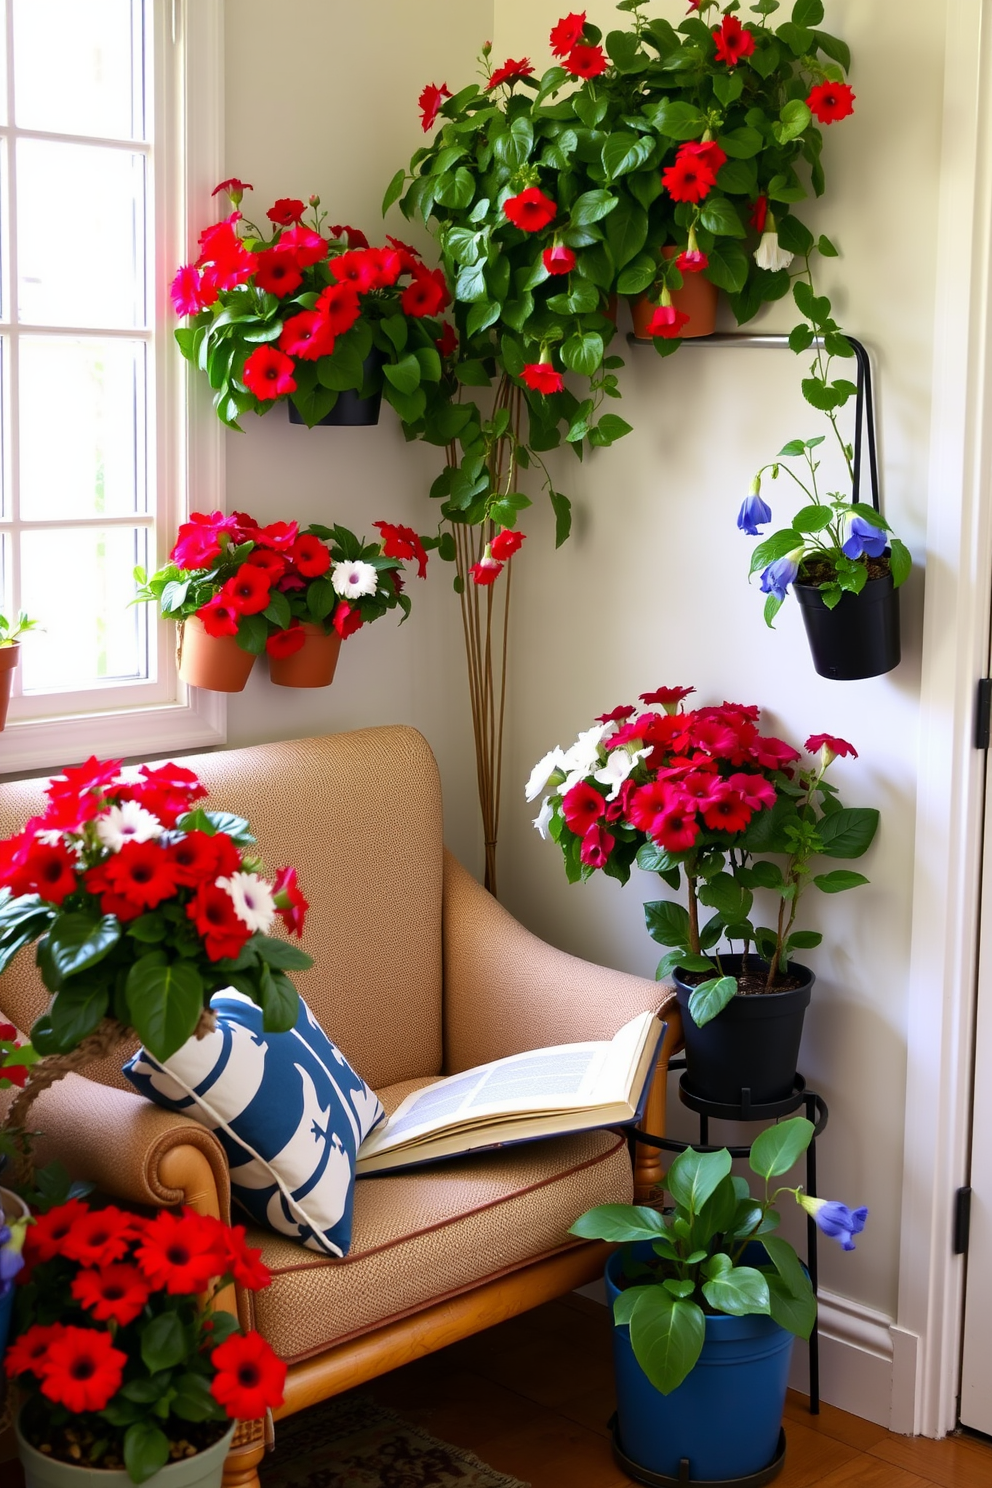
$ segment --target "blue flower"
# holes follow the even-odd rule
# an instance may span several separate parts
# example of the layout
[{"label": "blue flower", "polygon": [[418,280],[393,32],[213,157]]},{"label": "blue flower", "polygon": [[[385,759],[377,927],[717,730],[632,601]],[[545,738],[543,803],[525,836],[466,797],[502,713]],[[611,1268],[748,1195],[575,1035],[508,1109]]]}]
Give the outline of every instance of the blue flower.
[{"label": "blue flower", "polygon": [[849,559],[856,559],[864,555],[874,558],[881,556],[887,546],[887,539],[884,531],[858,516],[848,518],[848,535],[841,549]]},{"label": "blue flower", "polygon": [[855,1250],[853,1236],[863,1231],[868,1214],[867,1206],[852,1210],[839,1201],[832,1201],[799,1194],[796,1199],[811,1217],[822,1233],[838,1240],[845,1251]]},{"label": "blue flower", "polygon": [[796,579],[803,552],[800,548],[773,562],[766,567],[761,576],[760,587],[762,592],[771,594],[781,602],[786,598],[788,588]]},{"label": "blue flower", "polygon": [[737,519],[738,528],[748,536],[760,536],[760,524],[769,522],[772,517],[771,509],[757,492],[752,491],[742,504]]}]

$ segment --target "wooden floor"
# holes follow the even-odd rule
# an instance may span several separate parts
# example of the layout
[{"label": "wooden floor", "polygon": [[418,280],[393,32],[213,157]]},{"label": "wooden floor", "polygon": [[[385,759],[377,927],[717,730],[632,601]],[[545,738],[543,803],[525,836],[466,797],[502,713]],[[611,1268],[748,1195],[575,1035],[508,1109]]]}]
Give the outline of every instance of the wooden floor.
[{"label": "wooden floor", "polygon": [[[614,1408],[607,1308],[576,1295],[544,1306],[363,1386],[363,1390],[440,1438],[472,1450],[492,1467],[540,1488],[625,1488],[632,1481],[614,1464],[606,1424]],[[963,1436],[936,1441],[892,1435],[883,1428],[825,1405],[818,1417],[809,1416],[804,1397],[790,1394],[786,1416],[787,1455],[785,1468],[774,1483],[781,1488],[992,1488],[992,1446]]]}]

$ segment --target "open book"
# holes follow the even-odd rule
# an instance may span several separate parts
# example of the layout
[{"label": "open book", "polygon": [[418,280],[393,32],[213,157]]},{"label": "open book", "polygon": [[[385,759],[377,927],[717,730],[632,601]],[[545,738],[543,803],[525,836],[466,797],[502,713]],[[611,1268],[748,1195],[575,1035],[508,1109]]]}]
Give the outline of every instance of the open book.
[{"label": "open book", "polygon": [[575,1043],[524,1052],[442,1079],[407,1096],[393,1114],[370,1133],[359,1148],[356,1176],[396,1169],[499,1145],[636,1121],[640,1115],[665,1025],[651,1012],[643,1012],[620,1029],[612,1040]]}]

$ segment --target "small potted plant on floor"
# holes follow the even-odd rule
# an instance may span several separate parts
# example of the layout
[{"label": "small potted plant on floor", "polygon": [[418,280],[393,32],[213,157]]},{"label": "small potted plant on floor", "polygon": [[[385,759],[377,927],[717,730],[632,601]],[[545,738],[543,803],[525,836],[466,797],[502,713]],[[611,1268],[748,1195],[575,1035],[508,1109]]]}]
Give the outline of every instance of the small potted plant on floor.
[{"label": "small potted plant on floor", "polygon": [[789,1171],[808,1146],[815,1128],[802,1117],[765,1129],[752,1144],[749,1166],[764,1181],[762,1194],[751,1196],[748,1180],[731,1175],[731,1153],[684,1151],[672,1161],[664,1184],[674,1203],[672,1210],[613,1204],[588,1210],[572,1227],[572,1234],[619,1243],[606,1268],[607,1295],[613,1311],[617,1417],[614,1446],[622,1466],[643,1482],[767,1482],[781,1468],[784,1450],[780,1437],[793,1337],[809,1338],[816,1316],[816,1302],[807,1274],[791,1245],[777,1235],[779,1199],[789,1193],[823,1230],[851,1251],[868,1211],[806,1196],[801,1189],[772,1183]]},{"label": "small potted plant on floor", "polygon": [[29,618],[22,610],[15,623],[10,621],[0,613],[0,732],[5,727],[13,680],[13,672],[20,660],[20,636],[37,627],[38,621]]},{"label": "small potted plant on floor", "polygon": [[[626,883],[633,864],[658,874],[672,891],[686,886],[686,907],[668,898],[644,905],[650,936],[669,949],[656,968],[659,979],[672,975],[683,1014],[689,1083],[694,1094],[726,1106],[741,1104],[745,1090],[754,1105],[786,1099],[793,1089],[803,1022],[815,976],[793,960],[794,953],[820,944],[820,932],[795,928],[801,896],[810,881],[829,895],[866,883],[867,878],[846,868],[814,873],[813,858],[857,859],[869,848],[878,826],[876,809],[843,807],[826,771],[837,755],[857,756],[851,744],[828,735],[811,736],[805,744],[817,763],[803,766],[798,749],[759,732],[759,708],[733,704],[682,711],[682,702],[693,688],[663,688],[641,696],[644,711],[625,705],[605,714],[566,751],[556,747],[536,765],[525,792],[530,800],[545,796],[535,826],[560,847],[570,883],[599,871]],[[765,894],[776,908],[774,925],[755,924],[756,895]]]}]

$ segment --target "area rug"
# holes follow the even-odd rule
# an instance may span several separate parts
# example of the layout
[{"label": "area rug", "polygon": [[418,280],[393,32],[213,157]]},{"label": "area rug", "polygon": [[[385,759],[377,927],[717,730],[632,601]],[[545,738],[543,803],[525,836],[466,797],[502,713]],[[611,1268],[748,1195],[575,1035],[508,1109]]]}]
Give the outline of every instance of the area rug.
[{"label": "area rug", "polygon": [[527,1484],[493,1470],[468,1451],[439,1440],[366,1396],[337,1397],[277,1424],[275,1452],[267,1455],[259,1470],[263,1488],[530,1488]]}]

